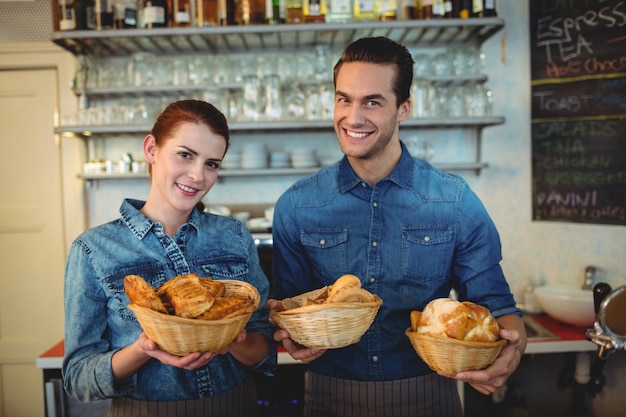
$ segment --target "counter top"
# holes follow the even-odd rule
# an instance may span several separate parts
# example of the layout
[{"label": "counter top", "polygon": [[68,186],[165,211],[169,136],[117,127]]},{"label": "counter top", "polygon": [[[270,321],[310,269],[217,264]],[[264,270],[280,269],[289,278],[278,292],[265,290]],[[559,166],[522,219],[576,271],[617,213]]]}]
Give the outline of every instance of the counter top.
[{"label": "counter top", "polygon": [[[56,344],[39,356],[36,360],[36,367],[42,369],[59,369],[62,367],[62,363],[64,352],[64,341],[62,340]],[[295,360],[281,347],[279,347],[278,358],[278,362],[280,365],[291,364],[301,364],[301,362]]]},{"label": "counter top", "polygon": [[546,315],[531,315],[530,318],[554,334],[558,338],[545,340],[535,340],[529,339],[525,353],[528,354],[551,353],[594,351],[598,349],[597,345],[587,340],[585,335],[587,328],[577,327],[559,322]]},{"label": "counter top", "polygon": [[[597,351],[597,345],[585,339],[586,329],[563,324],[544,315],[532,315],[532,319],[556,335],[557,338],[545,340],[529,340],[525,354],[557,353],[570,352]],[[64,352],[64,342],[60,341],[37,358],[36,363],[37,368],[44,369],[60,369],[62,365],[62,361]],[[279,348],[278,357],[278,365],[293,364],[300,364],[301,362],[294,360],[283,348]]]}]

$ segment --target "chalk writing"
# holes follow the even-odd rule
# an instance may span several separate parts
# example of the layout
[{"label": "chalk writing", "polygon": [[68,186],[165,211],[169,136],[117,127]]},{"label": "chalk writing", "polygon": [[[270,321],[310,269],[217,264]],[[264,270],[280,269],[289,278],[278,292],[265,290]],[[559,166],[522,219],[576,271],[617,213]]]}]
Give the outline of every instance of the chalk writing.
[{"label": "chalk writing", "polygon": [[599,29],[606,28],[622,27],[626,25],[626,10],[623,2],[619,2],[611,7],[607,6],[597,10],[586,10],[574,17],[567,17],[548,15],[538,19],[536,27],[536,47],[544,52],[548,63],[553,61],[553,55],[559,60],[565,62],[579,57],[586,53],[593,54],[593,42],[587,39],[583,31],[589,28]]},{"label": "chalk writing", "polygon": [[626,225],[626,0],[530,0],[531,70],[531,96],[533,219],[605,224]]}]

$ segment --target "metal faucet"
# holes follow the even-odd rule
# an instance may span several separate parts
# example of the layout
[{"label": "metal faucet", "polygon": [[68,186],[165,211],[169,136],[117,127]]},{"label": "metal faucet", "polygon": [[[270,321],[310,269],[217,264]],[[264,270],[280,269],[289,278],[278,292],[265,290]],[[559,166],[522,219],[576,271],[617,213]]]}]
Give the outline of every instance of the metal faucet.
[{"label": "metal faucet", "polygon": [[596,267],[592,266],[587,266],[585,270],[584,279],[583,289],[589,290],[593,289],[593,286],[595,282],[596,274],[597,270]]}]

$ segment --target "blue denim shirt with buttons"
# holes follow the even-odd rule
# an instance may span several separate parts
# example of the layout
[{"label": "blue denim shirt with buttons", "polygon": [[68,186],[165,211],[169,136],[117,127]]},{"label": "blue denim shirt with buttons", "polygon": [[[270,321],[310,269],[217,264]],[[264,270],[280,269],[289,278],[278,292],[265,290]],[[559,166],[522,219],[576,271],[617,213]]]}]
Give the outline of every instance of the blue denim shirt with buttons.
[{"label": "blue denim shirt with buttons", "polygon": [[124,291],[123,282],[125,276],[130,274],[141,275],[154,289],[174,276],[191,273],[216,279],[231,279],[249,282],[257,288],[261,297],[260,306],[250,320],[245,330],[262,334],[270,346],[269,355],[253,368],[270,376],[274,372],[276,364],[276,350],[265,304],[268,296],[269,283],[260,266],[255,245],[250,232],[234,219],[193,210],[189,221],[180,228],[173,238],[165,234],[162,225],[149,219],[139,211],[145,202],[125,199],[120,209],[121,218],[82,233],[72,244],[66,265],[65,282],[65,355],[62,367],[65,388],[69,395],[81,401],[87,401],[122,396],[140,400],[166,401],[204,398],[224,392],[242,383],[248,376],[249,370],[228,354],[219,355],[202,368],[190,371],[163,364],[152,358],[123,383],[115,383],[112,373],[111,358],[115,352],[133,343],[139,336],[141,329],[134,315],[127,307],[129,301]]},{"label": "blue denim shirt with buttons", "polygon": [[500,266],[501,246],[497,230],[481,202],[462,178],[434,168],[427,162],[411,157],[403,144],[401,159],[391,173],[372,187],[356,175],[345,157],[339,162],[297,182],[282,195],[276,205],[273,226],[274,257],[273,274],[276,299],[291,296],[331,284],[343,274],[354,274],[360,278],[365,289],[380,296],[383,303],[373,324],[357,344],[344,348],[330,350],[310,364],[310,369],[323,375],[358,380],[380,381],[399,379],[421,375],[431,372],[411,346],[405,332],[410,325],[410,311],[423,309],[430,300],[448,296],[452,287],[459,291],[459,299],[472,301],[487,306],[495,317],[511,314],[520,315]]}]

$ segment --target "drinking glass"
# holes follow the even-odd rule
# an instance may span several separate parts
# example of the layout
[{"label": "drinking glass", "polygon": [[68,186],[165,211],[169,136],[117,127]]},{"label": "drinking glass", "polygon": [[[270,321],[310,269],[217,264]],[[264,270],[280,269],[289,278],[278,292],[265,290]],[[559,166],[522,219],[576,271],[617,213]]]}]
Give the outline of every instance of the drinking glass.
[{"label": "drinking glass", "polygon": [[281,113],[281,90],[280,77],[276,74],[265,75],[263,82],[264,99],[263,101],[265,105],[264,111],[264,115],[267,120],[276,120],[280,119]]}]

